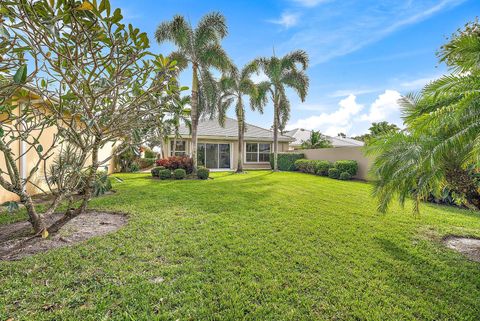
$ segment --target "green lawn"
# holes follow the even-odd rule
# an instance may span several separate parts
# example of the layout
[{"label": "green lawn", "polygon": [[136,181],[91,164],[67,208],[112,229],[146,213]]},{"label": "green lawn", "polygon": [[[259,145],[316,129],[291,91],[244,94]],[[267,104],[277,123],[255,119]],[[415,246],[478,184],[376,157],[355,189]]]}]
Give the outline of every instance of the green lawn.
[{"label": "green lawn", "polygon": [[[440,244],[441,237],[448,234],[473,235],[480,236],[480,215],[467,211],[424,204],[420,217],[412,217],[411,208],[402,209],[395,205],[386,216],[375,213],[375,201],[370,198],[370,186],[364,183],[338,181],[306,174],[259,171],[243,175],[216,173],[211,181],[153,181],[145,174],[121,175],[125,182],[115,184],[117,194],[93,200],[92,208],[128,212],[130,219],[128,225],[116,233],[94,239],[75,247],[56,250],[15,262],[0,262],[0,321],[12,317],[16,320],[280,320],[480,320],[480,264],[471,262]],[[0,223],[12,220],[0,217]]]}]

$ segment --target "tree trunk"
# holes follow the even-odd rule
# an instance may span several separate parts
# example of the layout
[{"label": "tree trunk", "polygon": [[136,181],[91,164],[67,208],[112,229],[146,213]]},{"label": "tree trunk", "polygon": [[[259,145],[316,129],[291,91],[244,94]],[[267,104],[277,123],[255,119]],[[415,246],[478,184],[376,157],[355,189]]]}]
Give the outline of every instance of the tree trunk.
[{"label": "tree trunk", "polygon": [[236,173],[243,173],[244,154],[243,150],[244,146],[245,122],[242,106],[238,106],[237,108],[237,112],[238,134],[238,161]]},{"label": "tree trunk", "polygon": [[198,66],[193,63],[193,71],[192,88],[191,111],[191,124],[192,128],[191,139],[191,154],[193,162],[193,173],[194,175],[197,171],[198,162],[197,157],[197,139],[198,113],[198,74],[197,76]]},{"label": "tree trunk", "polygon": [[84,188],[82,202],[79,208],[72,214],[69,216],[75,217],[85,212],[87,208],[88,203],[92,197],[93,193],[93,185],[95,181],[97,172],[99,165],[98,154],[101,140],[100,138],[96,138],[93,145],[92,150],[92,163],[90,168],[90,172],[87,177]]},{"label": "tree trunk", "polygon": [[177,132],[176,130],[173,142],[173,145],[172,156],[176,156],[176,150],[177,136]]},{"label": "tree trunk", "polygon": [[21,202],[24,204],[28,214],[30,223],[31,223],[34,229],[35,234],[41,234],[46,228],[46,226],[42,216],[36,212],[36,210],[32,200],[30,196],[26,194],[25,194],[21,196]]},{"label": "tree trunk", "polygon": [[279,108],[278,106],[279,102],[277,101],[277,97],[275,97],[274,100],[274,123],[273,128],[274,134],[273,132],[274,144],[273,143],[274,151],[274,172],[278,172],[278,133],[279,117],[278,112],[279,114]]}]

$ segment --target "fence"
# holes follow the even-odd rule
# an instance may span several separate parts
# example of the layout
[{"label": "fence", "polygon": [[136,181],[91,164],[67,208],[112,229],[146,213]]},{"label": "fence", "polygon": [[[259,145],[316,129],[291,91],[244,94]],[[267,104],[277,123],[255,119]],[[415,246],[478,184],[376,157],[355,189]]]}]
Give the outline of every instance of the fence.
[{"label": "fence", "polygon": [[338,147],[336,148],[308,149],[297,151],[298,152],[302,152],[305,156],[306,159],[319,160],[327,160],[333,162],[339,160],[354,160],[358,162],[358,172],[355,178],[367,180],[368,176],[368,172],[374,160],[364,155],[363,151],[363,147]]}]

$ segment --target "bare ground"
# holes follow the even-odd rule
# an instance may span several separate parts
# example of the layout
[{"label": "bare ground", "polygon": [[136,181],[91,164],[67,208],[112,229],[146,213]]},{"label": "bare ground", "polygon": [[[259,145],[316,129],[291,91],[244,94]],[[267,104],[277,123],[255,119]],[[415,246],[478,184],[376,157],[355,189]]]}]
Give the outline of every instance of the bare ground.
[{"label": "bare ground", "polygon": [[463,254],[473,261],[480,262],[480,239],[474,238],[455,236],[449,236],[444,239],[445,245],[449,248],[457,251]]},{"label": "bare ground", "polygon": [[[57,248],[74,245],[96,236],[104,235],[116,231],[127,223],[127,217],[122,214],[90,211],[75,218],[64,225],[59,232],[47,239],[43,239],[38,237],[32,238],[33,231],[31,225],[28,221],[20,222],[4,225],[0,225],[0,260],[18,260],[24,257]],[[45,218],[46,224],[49,225],[61,218],[63,214],[56,214]]]}]

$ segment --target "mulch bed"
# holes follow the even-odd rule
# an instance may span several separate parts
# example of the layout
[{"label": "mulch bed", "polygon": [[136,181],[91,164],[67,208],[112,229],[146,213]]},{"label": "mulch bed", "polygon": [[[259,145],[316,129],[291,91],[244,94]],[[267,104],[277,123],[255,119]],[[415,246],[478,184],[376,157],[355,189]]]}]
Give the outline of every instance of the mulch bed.
[{"label": "mulch bed", "polygon": [[[63,226],[59,232],[45,239],[38,237],[32,238],[33,232],[31,225],[28,221],[18,222],[4,225],[0,225],[0,260],[17,260],[42,252],[57,248],[74,245],[94,237],[104,235],[115,231],[119,229],[128,222],[125,214],[91,211],[74,218]],[[45,218],[47,226],[61,218],[64,214],[56,214]]]}]

